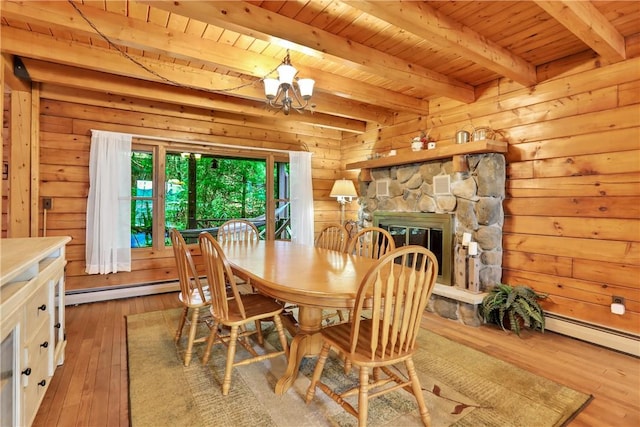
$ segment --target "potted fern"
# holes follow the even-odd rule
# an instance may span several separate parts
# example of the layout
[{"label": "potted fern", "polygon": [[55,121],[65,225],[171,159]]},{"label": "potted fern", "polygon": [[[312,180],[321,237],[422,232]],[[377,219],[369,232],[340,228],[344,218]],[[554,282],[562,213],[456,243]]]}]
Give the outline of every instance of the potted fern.
[{"label": "potted fern", "polygon": [[547,297],[547,294],[540,294],[536,292],[530,287],[521,285],[513,286],[506,284],[497,284],[484,298],[480,307],[482,316],[485,322],[497,324],[505,331],[511,330],[519,336],[522,328],[524,327],[544,332],[545,324],[544,313],[538,301]]}]

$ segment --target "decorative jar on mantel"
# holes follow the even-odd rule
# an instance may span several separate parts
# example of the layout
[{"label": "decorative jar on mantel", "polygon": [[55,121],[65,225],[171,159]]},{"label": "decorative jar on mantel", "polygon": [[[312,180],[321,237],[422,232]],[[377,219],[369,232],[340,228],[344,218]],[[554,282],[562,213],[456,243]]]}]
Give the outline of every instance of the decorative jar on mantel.
[{"label": "decorative jar on mantel", "polygon": [[411,143],[411,147],[412,151],[418,151],[422,150],[423,146],[423,142],[420,137],[414,137]]}]

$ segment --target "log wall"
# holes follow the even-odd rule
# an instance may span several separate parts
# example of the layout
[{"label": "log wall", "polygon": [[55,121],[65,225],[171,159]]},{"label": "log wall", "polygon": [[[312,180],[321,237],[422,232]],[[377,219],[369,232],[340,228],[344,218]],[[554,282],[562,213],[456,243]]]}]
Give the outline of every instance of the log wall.
[{"label": "log wall", "polygon": [[[636,334],[640,333],[640,100],[640,59],[634,59],[602,67],[596,58],[578,56],[538,70],[550,81],[525,89],[508,81],[491,82],[477,89],[477,102],[467,105],[443,99],[431,101],[429,115],[422,117],[399,117],[395,126],[372,130],[363,136],[350,138],[343,143],[343,163],[364,160],[369,153],[387,153],[390,149],[407,152],[412,138],[422,130],[430,131],[438,145],[453,144],[454,132],[464,126],[490,126],[509,142],[503,247],[503,283],[526,284],[550,296],[542,305],[549,312]],[[625,297],[626,314],[621,316],[611,313],[610,306],[613,295]]]},{"label": "log wall", "polygon": [[[43,84],[40,93],[40,151],[39,156],[40,196],[53,198],[53,209],[47,212],[46,225],[47,235],[68,235],[73,238],[67,248],[67,290],[76,290],[173,280],[177,279],[171,247],[160,251],[149,249],[137,249],[132,252],[132,271],[103,275],[85,275],[85,244],[86,200],[89,188],[89,157],[91,128],[150,136],[255,147],[278,150],[308,150],[312,152],[312,174],[317,224],[339,220],[338,204],[328,196],[333,182],[339,176],[341,132],[299,125],[293,132],[275,122],[253,121],[249,118],[239,119],[239,123],[220,123],[207,111],[166,104],[145,102],[132,98],[115,97],[90,91],[86,92]],[[43,234],[44,220],[41,209],[39,215],[39,235]]]},{"label": "log wall", "polygon": [[[640,60],[636,58],[603,67],[595,58],[578,56],[538,69],[545,82],[527,89],[506,80],[491,82],[477,89],[477,102],[467,105],[444,99],[431,100],[429,113],[421,117],[399,114],[391,126],[370,125],[364,135],[343,138],[340,133],[301,126],[292,130],[281,128],[276,120],[269,122],[247,119],[238,124],[216,122],[211,112],[177,106],[43,85],[39,92],[39,197],[53,197],[54,205],[47,218],[47,235],[69,235],[74,238],[69,246],[68,289],[73,290],[175,279],[171,251],[140,250],[134,252],[134,272],[92,277],[84,274],[84,228],[88,175],[90,128],[159,136],[259,146],[277,149],[308,149],[313,152],[313,176],[316,228],[339,219],[339,205],[328,195],[334,180],[341,177],[356,178],[359,171],[344,171],[344,164],[365,159],[368,154],[410,150],[410,139],[427,130],[439,145],[453,144],[454,132],[464,126],[491,126],[509,143],[503,246],[503,282],[513,284],[527,284],[550,295],[543,305],[549,312],[636,334],[640,333],[640,175]],[[620,316],[609,312],[613,295],[625,297],[626,315]],[[356,218],[356,203],[348,206],[350,218]],[[42,211],[39,212],[39,229],[42,234]]]}]

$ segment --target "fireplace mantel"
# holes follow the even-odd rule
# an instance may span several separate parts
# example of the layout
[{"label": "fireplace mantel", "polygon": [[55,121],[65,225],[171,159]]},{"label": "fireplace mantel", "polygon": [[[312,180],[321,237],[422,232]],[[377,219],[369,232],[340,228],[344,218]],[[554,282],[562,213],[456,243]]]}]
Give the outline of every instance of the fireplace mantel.
[{"label": "fireplace mantel", "polygon": [[508,148],[508,143],[504,141],[488,140],[482,140],[461,144],[453,144],[429,150],[414,151],[399,154],[395,156],[390,156],[369,160],[350,163],[345,166],[347,170],[361,169],[364,176],[369,176],[369,169],[382,168],[413,163],[417,163],[447,158],[452,158],[469,154],[500,153],[506,153]]}]

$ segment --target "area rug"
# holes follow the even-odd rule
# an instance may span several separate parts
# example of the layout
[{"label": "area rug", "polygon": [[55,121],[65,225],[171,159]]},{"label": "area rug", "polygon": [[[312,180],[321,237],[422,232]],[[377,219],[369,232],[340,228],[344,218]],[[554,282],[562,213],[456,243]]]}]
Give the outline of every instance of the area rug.
[{"label": "area rug", "polygon": [[[175,309],[127,316],[127,346],[129,377],[130,420],[133,427],[190,426],[223,426],[236,427],[251,426],[357,426],[357,419],[350,415],[318,389],[312,402],[306,405],[304,398],[317,358],[304,358],[297,380],[284,395],[278,396],[273,392],[276,381],[287,369],[284,357],[238,367],[233,372],[230,394],[222,397],[221,384],[224,374],[226,347],[219,345],[215,346],[208,364],[203,367],[201,360],[204,344],[196,344],[194,357],[189,367],[183,367],[184,337],[176,344],[173,339],[180,311]],[[509,426],[528,427],[563,426],[589,402],[591,397],[459,344],[423,329],[418,339],[420,349],[413,358],[422,384],[424,397],[431,416],[432,426]],[[403,389],[369,401],[369,426],[422,426],[414,397]],[[332,354],[324,368],[323,381],[340,387],[357,381],[357,371],[345,378],[341,361]],[[275,332],[270,333],[268,326],[265,332],[269,345],[278,346]],[[244,349],[238,346],[237,357],[245,357]],[[204,324],[200,333],[207,333]]]}]

